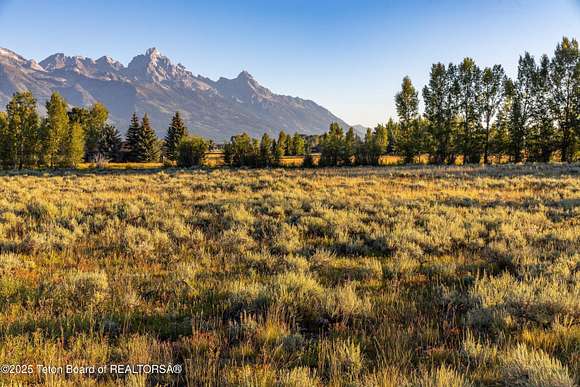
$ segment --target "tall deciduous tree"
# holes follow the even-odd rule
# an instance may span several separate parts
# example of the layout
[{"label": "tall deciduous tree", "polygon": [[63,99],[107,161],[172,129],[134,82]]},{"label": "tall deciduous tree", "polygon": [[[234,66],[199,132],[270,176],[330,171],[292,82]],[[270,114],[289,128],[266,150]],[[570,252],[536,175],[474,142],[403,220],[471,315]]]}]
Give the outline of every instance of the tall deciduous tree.
[{"label": "tall deciduous tree", "polygon": [[61,165],[73,168],[78,166],[82,162],[85,151],[85,140],[84,129],[80,124],[75,122],[69,125],[67,132],[62,144],[62,158]]},{"label": "tall deciduous tree", "polygon": [[274,153],[275,162],[278,164],[281,162],[282,157],[286,155],[288,150],[286,149],[287,141],[287,137],[288,137],[284,131],[281,131],[279,134],[278,139],[275,144]]},{"label": "tall deciduous tree", "polygon": [[165,152],[168,158],[175,161],[177,156],[176,150],[179,143],[188,133],[187,129],[183,121],[179,112],[176,112],[173,117],[165,138]]},{"label": "tall deciduous tree", "polygon": [[451,63],[447,69],[443,63],[437,63],[432,66],[431,70],[429,84],[423,88],[423,97],[425,104],[425,116],[428,121],[428,130],[433,143],[434,158],[436,163],[441,163],[448,161],[453,146],[452,142],[454,125],[453,120],[457,113],[457,107],[458,87],[456,67]]},{"label": "tall deciduous tree", "polygon": [[273,150],[273,145],[272,140],[268,134],[264,133],[261,139],[260,146],[260,166],[270,166],[274,163]]},{"label": "tall deciduous tree", "polygon": [[487,67],[483,70],[481,80],[482,84],[481,91],[480,106],[483,120],[484,130],[484,144],[483,155],[485,164],[489,164],[490,142],[490,138],[493,121],[497,115],[502,103],[504,96],[505,73],[501,65],[495,65],[492,67]]},{"label": "tall deciduous tree", "polygon": [[64,143],[69,133],[69,120],[67,112],[67,103],[59,93],[55,92],[46,103],[47,116],[41,127],[41,138],[40,138],[42,153],[42,157],[44,161],[48,166],[53,167],[61,163],[63,152]]},{"label": "tall deciduous tree", "polygon": [[304,139],[299,133],[295,133],[292,137],[292,154],[300,156],[301,155],[305,155],[306,151],[306,144]]},{"label": "tall deciduous tree", "polygon": [[83,126],[85,131],[85,148],[86,146],[85,155],[85,159],[88,161],[95,157],[97,154],[102,153],[102,150],[98,148],[101,143],[103,134],[103,130],[107,122],[109,113],[106,107],[102,103],[96,102],[90,109],[88,113],[88,117],[85,117],[85,121]]},{"label": "tall deciduous tree", "polygon": [[462,143],[460,147],[463,154],[465,163],[479,163],[482,152],[482,139],[480,113],[480,108],[479,104],[481,95],[481,72],[472,58],[465,58],[458,68],[459,96],[460,94],[459,107],[463,129],[461,135],[462,139]]},{"label": "tall deciduous tree", "polygon": [[326,166],[335,166],[340,164],[345,159],[344,154],[344,132],[338,123],[335,122],[330,124],[329,131],[323,135],[320,145],[321,156],[319,164]]},{"label": "tall deciduous tree", "polygon": [[539,65],[534,73],[532,106],[530,110],[530,130],[528,136],[527,147],[529,160],[548,162],[556,149],[560,140],[555,132],[554,123],[551,106],[550,65],[550,60],[547,55],[543,55]]},{"label": "tall deciduous tree", "polygon": [[8,164],[20,168],[27,166],[32,166],[36,164],[38,158],[40,130],[39,129],[39,117],[36,108],[36,100],[30,91],[15,93],[6,108],[8,121],[8,153]]},{"label": "tall deciduous tree", "polygon": [[550,75],[552,95],[552,107],[558,126],[560,142],[559,147],[561,155],[561,159],[568,162],[572,161],[575,153],[577,138],[580,137],[580,54],[578,40],[565,37],[561,41],[557,46],[550,67]]},{"label": "tall deciduous tree", "polygon": [[533,101],[534,81],[536,66],[534,58],[527,52],[518,60],[518,70],[517,79],[514,85],[514,90],[511,116],[510,137],[510,148],[513,161],[518,162],[522,161],[526,147],[526,142],[528,138],[530,119],[533,106]]},{"label": "tall deciduous tree", "polygon": [[399,116],[400,128],[400,132],[398,140],[397,147],[403,155],[406,162],[412,162],[414,157],[420,153],[423,140],[420,131],[418,120],[418,104],[419,106],[418,94],[409,77],[404,77],[401,87],[401,91],[395,95],[395,99],[397,112]]}]

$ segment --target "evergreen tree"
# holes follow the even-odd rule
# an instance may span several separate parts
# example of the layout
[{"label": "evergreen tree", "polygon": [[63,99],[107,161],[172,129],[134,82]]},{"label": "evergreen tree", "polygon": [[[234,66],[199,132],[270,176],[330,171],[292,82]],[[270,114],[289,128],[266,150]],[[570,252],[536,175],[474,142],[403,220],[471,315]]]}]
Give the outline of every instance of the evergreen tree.
[{"label": "evergreen tree", "polygon": [[403,155],[406,162],[412,162],[414,157],[420,153],[422,146],[422,134],[419,126],[418,117],[418,94],[409,77],[404,77],[400,92],[396,94],[395,98],[396,106],[400,124],[400,132],[398,140],[397,147]]},{"label": "evergreen tree", "polygon": [[138,139],[135,156],[136,160],[140,162],[150,162],[157,161],[159,157],[159,148],[158,139],[150,123],[147,113],[145,113],[139,128]]},{"label": "evergreen tree", "polygon": [[53,167],[61,163],[63,146],[69,131],[69,120],[67,112],[67,103],[59,93],[55,92],[46,103],[47,116],[41,127],[41,138],[40,138],[43,160],[49,167]]},{"label": "evergreen tree", "polygon": [[119,161],[120,153],[122,145],[122,139],[120,134],[116,127],[107,123],[102,129],[101,140],[98,147],[101,154],[109,161]]},{"label": "evergreen tree", "polygon": [[559,148],[562,161],[571,162],[575,155],[577,141],[580,136],[580,54],[579,45],[577,40],[564,37],[561,42],[557,46],[550,67],[550,76],[552,96],[552,101],[551,106],[558,126]]},{"label": "evergreen tree", "polygon": [[169,159],[175,161],[177,156],[176,149],[182,138],[184,138],[188,133],[187,129],[181,117],[179,112],[176,112],[172,119],[170,126],[169,126],[167,134],[165,138],[165,153]]},{"label": "evergreen tree", "polygon": [[482,77],[482,87],[480,105],[484,122],[484,130],[485,134],[484,143],[484,164],[488,164],[489,162],[490,138],[492,121],[499,111],[504,95],[503,85],[505,84],[505,74],[501,65],[496,65],[491,68],[487,67],[483,70]]},{"label": "evergreen tree", "polygon": [[132,116],[130,125],[127,131],[126,139],[129,150],[129,161],[138,161],[137,157],[139,144],[140,140],[140,124],[139,119],[135,111]]},{"label": "evergreen tree", "polygon": [[7,164],[15,167],[22,168],[25,166],[34,166],[37,162],[39,150],[39,139],[40,135],[39,118],[36,109],[36,101],[31,92],[27,91],[25,92],[15,93],[6,108],[8,121],[8,128],[6,142],[6,158]]},{"label": "evergreen tree", "polygon": [[8,163],[9,153],[9,148],[10,144],[9,141],[8,118],[5,112],[0,111],[0,166],[6,167]]},{"label": "evergreen tree", "polygon": [[260,165],[265,167],[270,166],[274,163],[273,148],[273,144],[270,136],[265,132],[261,139],[260,144]]},{"label": "evergreen tree", "polygon": [[62,145],[62,161],[60,165],[73,168],[78,166],[82,162],[85,152],[85,139],[83,127],[78,123],[72,123],[68,128],[67,134]]}]

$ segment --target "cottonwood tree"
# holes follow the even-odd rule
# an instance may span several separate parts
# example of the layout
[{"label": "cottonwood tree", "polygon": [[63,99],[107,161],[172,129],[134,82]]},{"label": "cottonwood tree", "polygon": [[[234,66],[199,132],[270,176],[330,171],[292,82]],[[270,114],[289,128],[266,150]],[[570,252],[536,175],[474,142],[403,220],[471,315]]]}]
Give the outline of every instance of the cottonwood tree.
[{"label": "cottonwood tree", "polygon": [[423,90],[423,97],[425,104],[425,116],[428,121],[428,129],[433,145],[434,158],[436,163],[443,163],[449,160],[452,146],[454,124],[453,120],[457,113],[458,84],[456,76],[457,72],[456,67],[451,63],[447,69],[443,63],[432,64],[429,83]]},{"label": "cottonwood tree", "polygon": [[481,80],[481,71],[472,58],[465,58],[458,67],[459,99],[459,112],[462,124],[462,131],[461,135],[462,139],[460,147],[464,158],[464,163],[479,163],[482,151],[482,142],[480,112],[479,105],[482,85]]},{"label": "cottonwood tree", "polygon": [[326,166],[335,166],[341,164],[345,158],[345,151],[344,132],[338,123],[334,122],[330,124],[329,131],[322,136],[320,147],[321,154],[319,164]]},{"label": "cottonwood tree", "polygon": [[224,146],[224,157],[226,164],[239,167],[242,166],[249,166],[256,167],[259,163],[259,144],[257,140],[251,138],[246,132],[240,135],[232,136],[229,143]]},{"label": "cottonwood tree", "polygon": [[260,158],[259,156],[261,166],[270,166],[274,163],[273,148],[273,144],[272,140],[268,134],[264,133],[261,139],[260,144]]},{"label": "cottonwood tree", "polygon": [[558,127],[560,142],[559,147],[562,161],[571,162],[575,153],[577,138],[580,137],[580,54],[578,40],[565,37],[561,41],[557,46],[550,67],[550,76],[552,96],[552,108]]},{"label": "cottonwood tree", "polygon": [[505,73],[502,65],[495,65],[492,67],[487,67],[483,70],[481,78],[481,91],[480,106],[483,120],[484,132],[484,147],[483,152],[484,164],[489,164],[490,142],[491,132],[493,121],[497,115],[502,104],[504,96]]},{"label": "cottonwood tree", "polygon": [[92,160],[96,155],[102,153],[99,147],[102,141],[103,130],[107,122],[109,113],[107,108],[101,103],[97,102],[92,106],[88,112],[88,115],[81,124],[85,132],[85,159],[88,161]]},{"label": "cottonwood tree", "polygon": [[527,144],[528,156],[528,160],[548,162],[557,147],[557,143],[562,139],[558,139],[555,130],[551,106],[550,64],[550,60],[547,55],[542,55],[539,66],[535,69],[533,80],[533,94],[532,105],[530,113],[530,125]]},{"label": "cottonwood tree", "polygon": [[8,125],[7,136],[6,141],[7,145],[6,160],[7,164],[15,167],[22,168],[25,166],[34,166],[38,160],[40,131],[39,118],[36,108],[36,100],[30,91],[15,93],[6,108],[7,113]]},{"label": "cottonwood tree", "polygon": [[65,142],[69,131],[68,105],[64,98],[59,93],[55,92],[46,103],[47,117],[42,121],[40,138],[42,158],[45,164],[51,167],[61,164],[63,156]]},{"label": "cottonwood tree", "polygon": [[304,139],[300,134],[296,133],[292,136],[291,146],[292,150],[292,155],[304,155],[306,152],[306,144]]},{"label": "cottonwood tree", "polygon": [[516,81],[514,83],[510,131],[510,151],[513,162],[520,162],[523,160],[526,143],[528,137],[530,120],[533,104],[534,81],[536,66],[534,58],[527,52],[518,60],[518,72]]},{"label": "cottonwood tree", "polygon": [[191,167],[200,165],[209,147],[209,142],[200,137],[196,136],[185,135],[180,141],[176,148],[177,164],[184,167]]},{"label": "cottonwood tree", "polygon": [[401,91],[396,94],[395,99],[397,112],[399,117],[400,129],[399,137],[397,143],[397,147],[404,157],[405,162],[412,162],[414,157],[421,152],[422,144],[423,139],[418,120],[418,104],[419,106],[418,94],[409,77],[405,76],[402,82]]},{"label": "cottonwood tree", "polygon": [[62,144],[62,157],[61,166],[73,168],[78,166],[82,162],[85,152],[85,136],[83,127],[80,124],[75,122],[69,125],[67,132]]}]

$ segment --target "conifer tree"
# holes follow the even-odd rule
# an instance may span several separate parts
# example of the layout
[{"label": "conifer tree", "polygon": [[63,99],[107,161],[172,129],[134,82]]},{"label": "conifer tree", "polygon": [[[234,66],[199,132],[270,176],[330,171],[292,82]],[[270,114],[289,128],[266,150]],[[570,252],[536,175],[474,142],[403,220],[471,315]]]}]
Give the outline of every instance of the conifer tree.
[{"label": "conifer tree", "polygon": [[139,144],[140,140],[140,124],[139,119],[136,113],[134,112],[131,118],[131,122],[129,127],[127,131],[126,139],[129,150],[129,161],[138,161],[137,157]]},{"label": "conifer tree", "polygon": [[0,111],[0,166],[6,167],[8,155],[9,145],[8,118],[6,113]]},{"label": "conifer tree", "polygon": [[173,117],[165,138],[165,142],[164,147],[166,156],[171,160],[175,161],[177,156],[176,150],[179,143],[188,133],[187,129],[183,121],[179,112],[176,112]]},{"label": "conifer tree", "polygon": [[116,127],[107,123],[102,129],[101,140],[99,144],[99,150],[102,155],[109,161],[118,161],[122,145],[122,139],[120,134]]},{"label": "conifer tree", "polygon": [[49,167],[53,167],[61,163],[63,144],[69,132],[69,120],[67,112],[67,103],[59,93],[55,92],[46,103],[47,116],[41,127],[41,151],[43,160]]},{"label": "conifer tree", "polygon": [[148,115],[146,112],[142,119],[137,138],[138,139],[135,150],[135,159],[140,162],[150,162],[158,160],[159,156],[159,151],[157,137],[152,127],[151,127]]}]

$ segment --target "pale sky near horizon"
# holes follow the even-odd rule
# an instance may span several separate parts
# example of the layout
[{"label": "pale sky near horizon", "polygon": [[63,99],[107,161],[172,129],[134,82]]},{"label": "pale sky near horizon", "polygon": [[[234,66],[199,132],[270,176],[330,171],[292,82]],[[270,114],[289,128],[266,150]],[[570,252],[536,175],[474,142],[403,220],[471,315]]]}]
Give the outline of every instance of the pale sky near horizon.
[{"label": "pale sky near horizon", "polygon": [[391,1],[299,0],[277,1],[258,0],[238,1],[138,1],[134,0],[118,1],[57,0],[53,1],[0,0],[0,46],[39,61],[56,52],[97,58],[106,54],[126,64],[132,57],[154,46],[173,61],[181,63],[194,73],[216,79],[222,76],[233,78],[242,70],[247,70],[263,85],[275,92],[314,100],[351,124],[373,125],[395,115],[394,97],[404,76],[409,75],[419,90],[425,85],[431,64],[435,62],[457,62],[470,55],[481,67],[501,63],[512,76],[515,72],[518,56],[526,50],[537,57],[544,53],[551,54],[563,35],[580,39],[580,0],[493,0]]}]

